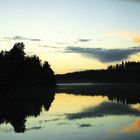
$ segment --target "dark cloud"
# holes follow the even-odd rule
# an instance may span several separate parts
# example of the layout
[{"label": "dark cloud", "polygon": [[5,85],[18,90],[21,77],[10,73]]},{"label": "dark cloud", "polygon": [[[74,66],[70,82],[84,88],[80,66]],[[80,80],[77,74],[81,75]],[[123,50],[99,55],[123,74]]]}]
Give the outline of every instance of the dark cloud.
[{"label": "dark cloud", "polygon": [[140,46],[136,47],[127,48],[123,49],[124,48],[120,49],[111,49],[95,48],[85,48],[79,47],[69,46],[67,47],[66,47],[64,52],[67,53],[78,53],[87,57],[91,58],[95,58],[102,62],[110,62],[121,61],[125,59],[129,58],[130,55],[135,54],[139,52],[140,52]]},{"label": "dark cloud", "polygon": [[66,117],[71,120],[74,119],[90,118],[93,117],[100,117],[108,115],[138,115],[138,116],[140,115],[140,111],[136,109],[131,108],[130,106],[116,103],[110,102],[104,102],[98,105],[99,106],[92,107],[85,109],[81,112],[76,114],[67,114]]},{"label": "dark cloud", "polygon": [[22,40],[35,41],[43,41],[41,39],[33,38],[28,38],[21,36],[15,36],[11,38],[8,37],[4,37],[4,39],[11,40]]},{"label": "dark cloud", "polygon": [[79,42],[88,42],[92,40],[93,39],[78,39]]}]

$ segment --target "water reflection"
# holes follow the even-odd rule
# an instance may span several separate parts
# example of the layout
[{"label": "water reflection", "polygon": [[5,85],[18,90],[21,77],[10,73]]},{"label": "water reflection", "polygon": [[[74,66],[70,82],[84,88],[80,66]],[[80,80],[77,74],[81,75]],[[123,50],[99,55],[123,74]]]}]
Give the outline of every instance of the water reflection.
[{"label": "water reflection", "polygon": [[135,119],[131,124],[127,124],[129,125],[119,130],[117,130],[124,133],[128,133],[139,132],[140,130],[140,118],[137,119]]},{"label": "water reflection", "polygon": [[54,114],[61,114],[72,113],[76,113],[80,112],[86,108],[91,107],[96,106],[102,103],[103,102],[107,102],[108,100],[108,98],[107,97],[97,96],[88,96],[82,95],[82,96],[70,94],[62,93],[55,95],[55,99],[52,104],[51,109],[50,107],[49,113]]},{"label": "water reflection", "polygon": [[108,102],[102,102],[102,103],[96,106],[94,106],[84,109],[79,113],[69,114],[67,114],[67,118],[71,120],[74,119],[90,118],[95,117],[101,117],[109,115],[133,115],[140,116],[140,110],[135,109],[130,106],[116,103]]},{"label": "water reflection", "polygon": [[5,124],[10,123],[14,128],[15,132],[24,132],[26,129],[25,123],[27,117],[32,116],[37,117],[41,112],[43,106],[47,112],[48,111],[54,98],[55,93],[54,89],[50,89],[34,88],[23,89],[19,88],[14,89],[10,88],[11,89],[4,89],[0,91],[0,124],[7,123]]},{"label": "water reflection", "polygon": [[[48,90],[49,89],[36,88],[12,90],[4,90],[0,92],[0,125],[1,123],[0,131],[3,135],[0,136],[1,139],[5,139],[9,140],[18,138],[19,134],[13,133],[9,124],[11,124],[14,128],[16,132],[22,132],[27,131],[19,138],[23,139],[27,139],[30,137],[35,140],[40,139],[45,140],[46,138],[51,139],[57,140],[74,139],[78,140],[83,139],[89,140],[96,139],[106,139],[110,140],[112,139],[116,140],[121,139],[130,139],[129,135],[138,136],[136,140],[140,139],[139,131],[140,133],[140,100],[139,96],[140,92],[140,88],[139,85],[129,84],[100,84],[88,85],[84,85],[68,85],[62,85],[57,87],[56,92],[52,89]],[[54,93],[56,98],[54,100]],[[2,123],[9,123],[7,125]],[[2,133],[3,130],[6,133]],[[42,105],[44,107],[42,110]]]},{"label": "water reflection", "polygon": [[140,103],[140,84],[91,84],[93,85],[89,84],[91,85],[81,85],[83,86],[77,85],[64,85],[58,86],[57,91],[59,93],[65,93],[79,95],[96,96],[107,96],[110,101],[115,101],[119,103],[128,104],[135,104]]}]

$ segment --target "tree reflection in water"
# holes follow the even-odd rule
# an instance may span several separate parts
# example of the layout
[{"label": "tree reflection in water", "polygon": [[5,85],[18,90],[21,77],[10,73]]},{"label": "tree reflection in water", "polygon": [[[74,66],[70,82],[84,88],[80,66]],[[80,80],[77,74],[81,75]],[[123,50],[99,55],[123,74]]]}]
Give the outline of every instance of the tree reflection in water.
[{"label": "tree reflection in water", "polygon": [[[3,89],[1,87],[0,90],[0,124],[6,123],[10,123],[14,128],[15,132],[19,133],[24,132],[25,132],[26,128],[25,124],[26,122],[27,117],[31,116],[36,117],[41,114],[42,108],[43,106],[47,112],[48,111],[54,99],[55,93],[55,89],[51,89],[38,87],[22,88],[7,87]],[[79,95],[96,96],[107,96],[109,100],[115,102],[113,101],[123,104],[133,104],[140,103],[140,88],[139,84],[94,84],[92,85],[85,85],[79,86],[75,85],[71,86],[65,85],[58,86],[56,89],[56,94],[62,93]],[[104,107],[106,107],[106,105],[110,107],[110,105],[113,107],[113,104],[100,104]],[[122,109],[122,104],[121,106],[119,105]],[[119,106],[115,106],[115,108],[117,107]]]},{"label": "tree reflection in water", "polygon": [[58,87],[56,91],[58,93],[63,93],[79,95],[96,96],[107,96],[110,101],[115,101],[119,103],[128,104],[135,104],[140,103],[140,84],[123,83],[113,84],[104,84],[96,83],[98,84],[82,85],[66,85],[68,84],[58,86]]},{"label": "tree reflection in water", "polygon": [[25,132],[26,128],[25,124],[26,120],[27,117],[32,116],[36,117],[41,113],[42,109],[43,106],[47,112],[48,111],[54,99],[55,94],[55,90],[53,89],[49,89],[29,87],[25,89],[26,88],[19,88],[7,87],[5,90],[5,88],[0,90],[0,124],[6,123],[10,123],[14,128],[15,132],[19,133],[24,132]]}]

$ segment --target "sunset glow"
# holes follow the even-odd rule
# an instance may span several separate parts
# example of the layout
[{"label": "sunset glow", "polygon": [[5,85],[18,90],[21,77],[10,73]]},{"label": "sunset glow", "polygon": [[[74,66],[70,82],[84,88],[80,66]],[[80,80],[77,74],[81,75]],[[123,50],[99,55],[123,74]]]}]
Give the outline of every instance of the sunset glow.
[{"label": "sunset glow", "polygon": [[134,60],[138,61],[139,57],[137,56],[137,52],[140,52],[140,49],[129,55],[125,58],[121,58],[118,60],[111,59],[111,57],[109,61],[102,62],[100,58],[101,56],[94,55],[94,49],[89,53],[83,51],[77,52],[73,51],[72,49],[70,53],[66,52],[69,47],[78,48],[106,49],[107,52],[109,48],[110,49],[127,49],[137,47],[139,48],[140,42],[140,28],[139,30],[140,21],[139,17],[140,11],[140,3],[135,1],[119,0],[102,0],[98,1],[94,0],[59,0],[39,0],[41,1],[33,0],[14,0],[14,2],[10,0],[2,0],[0,6],[1,11],[0,14],[1,19],[0,28],[1,31],[0,36],[0,44],[1,50],[8,50],[12,47],[15,42],[25,42],[26,53],[29,55],[35,54],[39,56],[43,61],[48,60],[50,64],[56,73],[64,73],[74,71],[84,70],[91,69],[100,69],[105,68],[109,65],[119,63],[124,60]]}]

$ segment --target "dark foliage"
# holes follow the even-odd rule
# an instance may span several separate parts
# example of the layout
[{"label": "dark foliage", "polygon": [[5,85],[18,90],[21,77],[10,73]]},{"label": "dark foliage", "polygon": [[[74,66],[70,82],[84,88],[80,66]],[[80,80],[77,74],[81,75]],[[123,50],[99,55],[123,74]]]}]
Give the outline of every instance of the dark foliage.
[{"label": "dark foliage", "polygon": [[46,61],[42,64],[41,65],[41,60],[36,55],[32,56],[26,56],[25,52],[24,51],[24,44],[22,43],[16,43],[10,51],[1,51],[0,54],[0,85],[3,86],[12,85],[10,86],[36,85],[54,86],[55,84],[55,80],[54,73],[47,61]]},{"label": "dark foliage", "polygon": [[92,70],[77,72],[69,73],[60,75],[56,75],[56,77],[57,83],[61,83],[80,82],[92,82],[111,83],[117,83],[121,82],[128,83],[134,82],[135,83],[140,83],[140,62],[122,62],[121,64],[117,64],[114,66],[110,65],[107,69],[97,70]]}]

